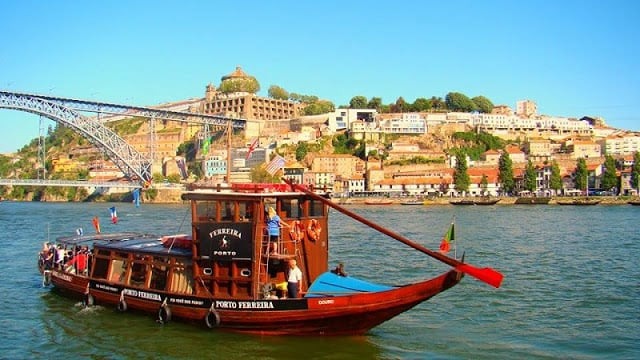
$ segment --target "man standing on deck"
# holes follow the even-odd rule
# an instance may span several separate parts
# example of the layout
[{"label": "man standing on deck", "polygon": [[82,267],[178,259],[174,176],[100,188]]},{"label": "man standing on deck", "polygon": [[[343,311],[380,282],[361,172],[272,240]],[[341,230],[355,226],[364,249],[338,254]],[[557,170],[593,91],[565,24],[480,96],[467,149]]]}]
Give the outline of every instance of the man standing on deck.
[{"label": "man standing on deck", "polygon": [[297,267],[297,263],[295,259],[291,259],[289,262],[289,270],[287,278],[287,282],[288,298],[297,298],[298,294],[301,290],[302,274],[301,270]]}]

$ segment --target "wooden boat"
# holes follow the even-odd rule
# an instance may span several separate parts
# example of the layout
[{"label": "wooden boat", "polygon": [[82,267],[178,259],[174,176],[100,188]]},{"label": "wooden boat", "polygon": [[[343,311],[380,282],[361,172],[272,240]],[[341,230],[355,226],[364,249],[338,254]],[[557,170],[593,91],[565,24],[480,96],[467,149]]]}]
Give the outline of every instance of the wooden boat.
[{"label": "wooden boat", "polygon": [[466,199],[458,200],[454,200],[450,201],[450,204],[455,205],[493,205],[497,204],[500,200],[501,199],[495,199],[488,198],[484,199],[478,199],[470,200]]},{"label": "wooden boat", "polygon": [[551,201],[551,197],[519,197],[515,200],[514,204],[521,204],[532,205],[547,204]]},{"label": "wooden boat", "polygon": [[640,206],[640,200],[633,200],[626,202],[631,205],[638,206]]},{"label": "wooden boat", "polygon": [[365,200],[364,204],[369,205],[389,205],[393,204],[393,201],[388,199],[367,199],[369,200]]},{"label": "wooden boat", "polygon": [[463,200],[452,200],[448,202],[452,205],[474,205],[474,201],[472,200],[467,200],[461,199]]},{"label": "wooden boat", "polygon": [[[55,263],[55,257],[47,248],[43,249],[39,263],[44,282],[84,301],[89,306],[95,304],[115,307],[119,311],[136,310],[154,315],[161,324],[176,320],[199,323],[204,327],[224,329],[237,332],[266,335],[358,335],[456,285],[466,273],[498,288],[504,276],[491,268],[479,268],[421,246],[330,201],[326,195],[296,184],[235,185],[228,189],[198,189],[185,192],[181,198],[190,202],[192,234],[161,236],[137,233],[101,234],[59,238],[53,247],[73,252],[73,259],[65,266]],[[432,278],[405,285],[384,285],[371,283],[328,270],[328,206],[333,208],[441,262],[450,265],[452,269]],[[266,210],[272,206],[287,225],[276,243],[276,253],[270,253],[270,239],[266,232]],[[301,297],[288,298],[284,289],[287,282],[287,261],[296,260],[302,272]]]},{"label": "wooden boat", "polygon": [[601,201],[600,199],[578,198],[574,198],[572,199],[562,200],[558,200],[555,202],[559,205],[572,205],[579,206],[592,205],[596,205],[600,203]]},{"label": "wooden boat", "polygon": [[424,205],[424,200],[419,200],[418,199],[414,200],[403,201],[399,204],[404,205]]}]

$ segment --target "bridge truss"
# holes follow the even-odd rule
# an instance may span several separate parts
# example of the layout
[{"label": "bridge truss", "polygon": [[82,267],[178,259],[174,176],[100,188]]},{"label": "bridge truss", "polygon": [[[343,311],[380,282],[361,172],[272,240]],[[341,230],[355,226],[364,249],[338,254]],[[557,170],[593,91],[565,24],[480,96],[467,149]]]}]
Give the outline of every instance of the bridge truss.
[{"label": "bridge truss", "polygon": [[229,118],[221,116],[158,109],[64,98],[33,94],[4,91],[0,91],[0,108],[19,110],[43,116],[67,126],[79,133],[106,155],[129,179],[144,182],[148,181],[152,178],[151,167],[153,159],[145,158],[133,147],[113,131],[104,125],[105,121],[97,117],[90,117],[84,116],[79,112],[90,112],[112,114],[118,114],[129,117],[136,116],[150,118],[152,122],[157,119],[196,123],[216,127],[228,127],[230,122],[233,129],[245,129],[246,120]]}]

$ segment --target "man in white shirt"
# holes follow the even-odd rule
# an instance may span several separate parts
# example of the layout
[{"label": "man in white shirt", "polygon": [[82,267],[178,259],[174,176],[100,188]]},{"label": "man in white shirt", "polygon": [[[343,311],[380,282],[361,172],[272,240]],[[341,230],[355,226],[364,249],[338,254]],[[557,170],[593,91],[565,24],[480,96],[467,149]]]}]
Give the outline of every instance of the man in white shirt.
[{"label": "man in white shirt", "polygon": [[288,298],[297,298],[298,294],[301,290],[302,278],[302,274],[301,270],[297,267],[297,263],[295,259],[289,260],[289,270],[287,278],[287,282]]}]

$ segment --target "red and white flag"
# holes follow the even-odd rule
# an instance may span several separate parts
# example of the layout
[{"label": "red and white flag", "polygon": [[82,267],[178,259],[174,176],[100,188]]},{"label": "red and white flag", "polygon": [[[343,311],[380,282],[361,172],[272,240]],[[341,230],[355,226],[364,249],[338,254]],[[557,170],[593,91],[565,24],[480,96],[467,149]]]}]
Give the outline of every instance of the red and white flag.
[{"label": "red and white flag", "polygon": [[248,150],[245,161],[246,160],[250,158],[252,153],[257,147],[259,144],[259,138],[256,137],[251,143],[249,146]]}]

